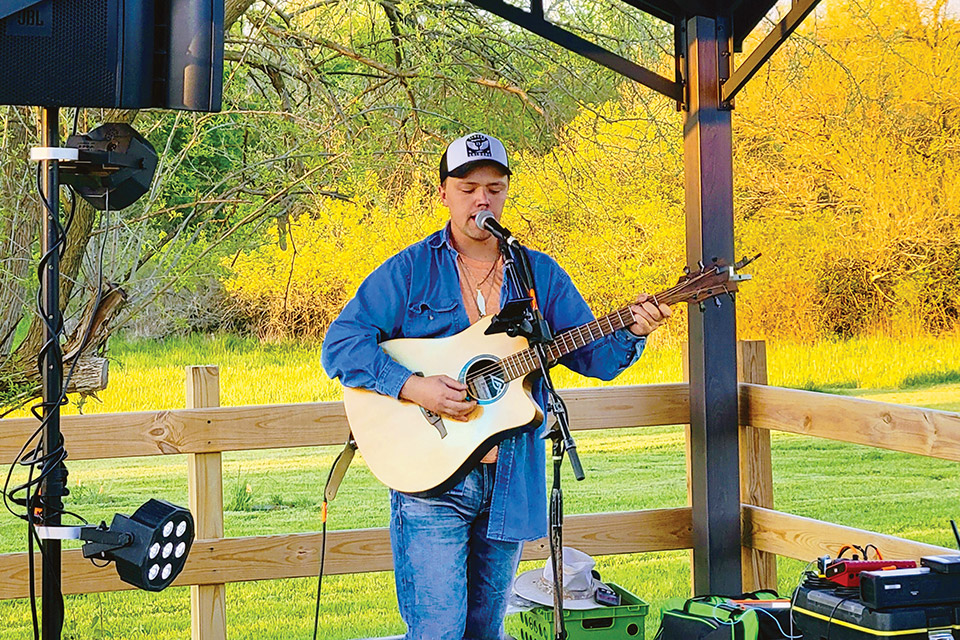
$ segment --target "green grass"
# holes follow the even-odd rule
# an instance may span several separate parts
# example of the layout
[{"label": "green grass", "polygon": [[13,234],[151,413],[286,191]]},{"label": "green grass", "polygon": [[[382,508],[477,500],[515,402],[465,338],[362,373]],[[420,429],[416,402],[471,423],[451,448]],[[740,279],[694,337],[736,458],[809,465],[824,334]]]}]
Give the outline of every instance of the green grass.
[{"label": "green grass", "polygon": [[[953,547],[948,521],[960,486],[957,463],[784,434],[773,435],[776,508],[794,513]],[[160,342],[114,344],[110,389],[101,394],[102,404],[89,400],[83,411],[145,410],[183,406],[183,365],[220,364],[223,405],[310,401],[336,398],[338,390],[320,371],[318,349],[304,344],[263,345],[229,336],[195,337]],[[960,337],[947,340],[868,340],[806,347],[772,344],[768,354],[771,384],[843,392],[873,399],[960,411],[960,383],[953,377],[960,358]],[[580,483],[565,477],[567,514],[678,506],[686,502],[682,428],[661,427],[578,434],[577,440],[588,478]],[[330,447],[224,454],[225,529],[228,536],[314,531],[320,528],[319,494],[336,450]],[[70,505],[94,522],[111,517],[114,512],[129,513],[151,495],[186,505],[186,461],[182,455],[150,458],[70,463]],[[127,592],[67,597],[65,638],[189,638],[189,589],[173,588],[159,594]],[[298,579],[232,584],[227,586],[229,634],[232,639],[311,638],[316,580]],[[400,633],[403,628],[397,613],[391,572],[324,578],[320,638],[335,640]],[[598,558],[602,576],[628,588],[652,604],[647,629],[650,638],[658,623],[660,602],[687,593],[689,582],[688,551]],[[358,458],[330,511],[331,529],[386,526],[388,514],[387,495]],[[651,347],[639,363],[617,381],[623,385],[680,380],[680,349]],[[30,617],[26,600],[0,603],[0,640],[30,638]],[[21,551],[25,545],[23,527],[10,516],[0,516],[0,552]],[[803,563],[780,560],[780,589],[789,592]],[[585,381],[563,371],[557,378],[560,386],[584,385]]]}]

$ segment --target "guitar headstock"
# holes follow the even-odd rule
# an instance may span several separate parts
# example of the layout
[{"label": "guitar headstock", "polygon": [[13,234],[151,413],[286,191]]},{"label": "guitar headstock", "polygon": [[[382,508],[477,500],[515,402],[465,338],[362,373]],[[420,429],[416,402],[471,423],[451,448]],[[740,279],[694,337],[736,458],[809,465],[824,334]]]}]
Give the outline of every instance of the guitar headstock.
[{"label": "guitar headstock", "polygon": [[741,269],[761,256],[761,253],[751,258],[745,258],[732,265],[728,265],[722,260],[714,259],[711,264],[705,266],[702,262],[698,264],[699,270],[693,271],[687,266],[676,285],[656,296],[657,302],[673,305],[679,302],[698,303],[702,310],[704,301],[714,298],[717,306],[722,305],[718,296],[728,295],[732,298],[738,288],[738,282],[751,279],[752,275],[740,273]]}]

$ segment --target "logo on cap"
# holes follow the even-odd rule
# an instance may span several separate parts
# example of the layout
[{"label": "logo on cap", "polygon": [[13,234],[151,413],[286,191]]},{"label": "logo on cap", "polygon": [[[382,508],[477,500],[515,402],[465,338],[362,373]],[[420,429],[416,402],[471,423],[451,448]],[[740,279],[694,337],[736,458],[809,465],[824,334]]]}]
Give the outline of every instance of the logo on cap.
[{"label": "logo on cap", "polygon": [[480,134],[476,134],[465,139],[465,144],[467,156],[469,158],[480,156],[485,157],[492,157],[492,153],[489,139],[485,136]]}]

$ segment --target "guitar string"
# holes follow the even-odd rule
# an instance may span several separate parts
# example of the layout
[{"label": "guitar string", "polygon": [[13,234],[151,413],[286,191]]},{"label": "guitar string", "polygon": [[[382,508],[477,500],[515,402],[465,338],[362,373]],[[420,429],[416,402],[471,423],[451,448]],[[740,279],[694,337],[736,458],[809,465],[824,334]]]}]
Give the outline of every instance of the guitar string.
[{"label": "guitar string", "polygon": [[[627,325],[622,315],[629,312],[629,307],[625,307],[593,321],[566,331],[558,337],[558,341],[564,341],[563,345],[555,344],[550,346],[565,346],[566,340],[571,340],[573,344],[567,353],[583,346],[593,340],[593,330],[589,327],[596,324],[602,338],[617,329],[604,333],[599,321],[606,319],[612,328],[612,319],[614,315],[623,324],[620,328]],[[532,358],[533,350],[528,348],[511,355],[479,371],[473,373],[467,378],[468,382],[482,377],[491,375],[498,370],[507,373],[501,363],[522,355]],[[660,297],[668,296],[675,289],[680,289],[678,285],[659,294]],[[583,344],[577,345],[577,340],[571,336],[575,331],[580,333],[580,338]],[[589,333],[591,340],[584,340],[583,336],[584,328]]]},{"label": "guitar string", "polygon": [[[615,331],[615,329],[607,333],[603,333],[603,329],[600,326],[600,320],[607,319],[609,324],[611,316],[617,316],[619,320],[627,326],[624,319],[620,317],[624,312],[629,312],[629,307],[625,307],[600,318],[571,329],[560,335],[559,338],[565,342],[568,336],[573,340],[574,348],[570,349],[567,353],[583,346],[594,340],[593,337],[593,332],[589,325],[596,324],[600,332],[600,337],[604,337]],[[521,355],[524,355],[531,359],[533,350],[529,348],[511,355],[479,371],[469,374],[466,380],[467,386],[474,382],[474,388],[476,391],[476,380],[483,382],[487,378],[496,379],[495,374],[498,370],[503,374],[508,374],[507,370],[503,363]],[[675,293],[685,288],[689,287],[690,284],[707,275],[706,273],[701,273],[695,277],[675,285],[654,296],[655,300],[659,298],[669,298]],[[583,340],[583,330],[585,327],[588,331],[591,339],[576,347],[576,340],[572,338],[572,334],[575,330],[580,333],[581,340]],[[510,381],[526,374],[521,372],[521,375],[509,378],[505,381]],[[549,347],[556,346],[556,342]],[[503,378],[508,377],[504,375]]]},{"label": "guitar string", "polygon": [[[606,334],[600,325],[600,321],[606,319],[612,328],[612,317],[617,316],[618,321],[624,324],[620,327],[627,326],[626,322],[622,316],[625,312],[629,312],[629,308],[624,308],[585,324],[571,329],[561,334],[556,342],[549,347],[552,351],[554,346],[567,348],[566,353],[561,353],[558,357],[584,346],[594,340],[591,325],[596,325],[600,335],[597,339],[614,332],[616,328]],[[467,384],[475,380],[493,376],[498,370],[503,373],[508,373],[502,363],[523,357],[530,360],[531,370],[536,367],[533,358],[533,350],[528,348],[517,352],[485,368],[471,374],[467,379]],[[577,345],[577,339],[572,335],[575,331],[579,333],[582,344]],[[590,337],[589,341],[584,338],[584,329]],[[518,375],[508,379],[512,380],[522,376]],[[567,340],[572,343],[568,347]],[[522,375],[530,371],[525,371]]]},{"label": "guitar string", "polygon": [[[594,340],[614,332],[612,317],[617,316],[622,328],[627,325],[622,315],[630,309],[624,308],[578,327],[569,330],[560,335],[557,341],[548,348],[552,351],[554,347],[559,347],[558,351],[566,348],[566,351],[554,357],[551,353],[551,359],[558,358],[585,345]],[[533,350],[528,348],[510,355],[476,372],[472,372],[466,379],[466,384],[474,383],[478,380],[485,382],[487,378],[496,379],[496,373],[499,371],[507,381],[519,378],[536,368],[536,362],[533,356]],[[606,319],[611,329],[606,334],[599,322]],[[574,331],[579,332],[582,343],[578,345],[576,339],[572,335]],[[599,337],[593,339],[593,330],[589,325],[596,325]],[[515,368],[519,371],[519,375],[512,375],[508,368]],[[583,331],[585,328],[590,339],[584,339]],[[531,367],[525,370],[525,366]]]}]

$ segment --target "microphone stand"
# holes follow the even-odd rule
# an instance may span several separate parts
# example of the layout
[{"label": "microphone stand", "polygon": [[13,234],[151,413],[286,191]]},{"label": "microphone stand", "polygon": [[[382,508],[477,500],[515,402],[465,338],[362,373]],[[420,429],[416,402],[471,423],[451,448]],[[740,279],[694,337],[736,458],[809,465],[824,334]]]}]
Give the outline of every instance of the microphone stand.
[{"label": "microphone stand", "polygon": [[557,419],[556,426],[542,437],[552,439],[553,481],[549,510],[550,531],[549,538],[554,581],[554,640],[565,640],[568,635],[565,628],[563,611],[563,565],[562,554],[563,498],[561,484],[561,471],[564,454],[568,455],[576,480],[583,480],[585,476],[569,426],[569,418],[565,403],[556,390],[549,373],[548,347],[554,338],[548,323],[540,311],[535,294],[535,284],[529,259],[522,245],[506,232],[502,235],[494,232],[500,241],[499,246],[505,262],[505,276],[510,278],[516,291],[527,296],[508,304],[494,319],[487,333],[503,331],[512,336],[522,335],[527,338],[537,355],[542,377],[548,396],[548,409]]}]

